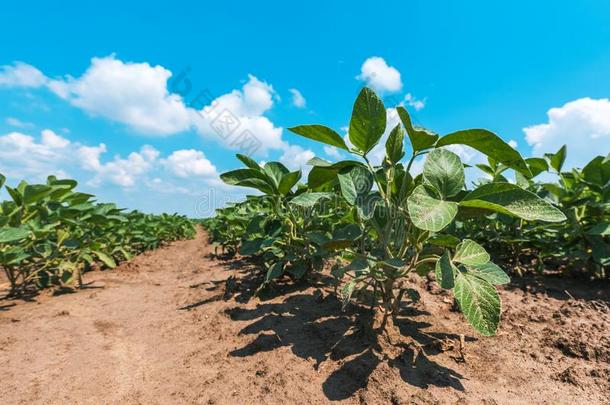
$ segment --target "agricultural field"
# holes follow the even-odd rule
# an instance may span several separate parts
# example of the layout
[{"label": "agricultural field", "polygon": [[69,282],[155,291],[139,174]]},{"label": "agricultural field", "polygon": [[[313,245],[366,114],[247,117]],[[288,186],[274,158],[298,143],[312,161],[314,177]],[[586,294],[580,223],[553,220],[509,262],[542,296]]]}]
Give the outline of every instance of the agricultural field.
[{"label": "agricultural field", "polygon": [[[347,137],[322,124],[289,127],[293,136],[337,148],[350,158],[331,161],[316,157],[308,161],[308,171],[291,170],[279,161],[260,162],[242,153],[235,156],[241,167],[219,175],[227,186],[248,190],[249,196],[218,209],[212,217],[201,219],[127,211],[78,191],[76,181],[50,176],[45,184],[6,185],[2,175],[0,181],[10,199],[0,204],[0,262],[4,297],[0,302],[0,397],[7,403],[234,403],[501,404],[515,403],[610,404],[610,154],[605,150],[581,168],[563,169],[570,150],[564,146],[539,157],[524,157],[495,133],[485,129],[465,129],[442,135],[413,123],[407,107],[396,106],[399,123],[388,129],[386,105],[373,89],[363,87],[353,104]],[[485,155],[487,161],[470,168],[455,152],[455,147],[469,147]],[[385,155],[379,164],[371,160],[371,151],[381,146]],[[477,181],[467,181],[466,169],[480,172]]]}]

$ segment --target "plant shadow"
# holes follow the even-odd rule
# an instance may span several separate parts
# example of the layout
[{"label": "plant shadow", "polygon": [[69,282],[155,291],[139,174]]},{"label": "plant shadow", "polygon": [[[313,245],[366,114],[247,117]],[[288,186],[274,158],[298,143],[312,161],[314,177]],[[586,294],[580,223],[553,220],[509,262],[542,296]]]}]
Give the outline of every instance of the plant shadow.
[{"label": "plant shadow", "polygon": [[[370,320],[370,313],[353,307],[346,312],[342,311],[341,304],[337,298],[318,289],[313,294],[295,293],[279,303],[262,303],[253,309],[234,307],[226,311],[230,318],[237,321],[252,321],[240,331],[240,335],[255,335],[254,340],[242,347],[231,351],[230,356],[245,357],[275,350],[281,347],[289,347],[295,355],[303,359],[314,361],[314,368],[318,370],[327,359],[338,361],[341,365],[329,375],[323,384],[323,391],[328,399],[333,401],[350,398],[359,390],[366,387],[371,374],[383,361],[397,369],[403,381],[413,386],[422,388],[431,385],[465,391],[460,381],[464,377],[452,369],[436,363],[432,357],[441,351],[427,350],[414,360],[412,350],[397,350],[401,353],[389,358],[370,337],[363,325]],[[427,313],[411,308],[408,320],[403,316],[397,320],[401,334],[408,337],[422,347],[434,347],[436,342],[443,339],[459,339],[457,335],[423,332],[430,324],[412,320]]]}]

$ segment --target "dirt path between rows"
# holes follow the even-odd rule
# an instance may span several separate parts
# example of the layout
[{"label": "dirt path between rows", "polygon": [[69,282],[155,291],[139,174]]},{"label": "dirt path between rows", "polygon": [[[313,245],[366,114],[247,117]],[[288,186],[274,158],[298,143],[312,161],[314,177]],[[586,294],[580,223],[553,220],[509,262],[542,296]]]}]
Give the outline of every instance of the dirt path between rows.
[{"label": "dirt path between rows", "polygon": [[[526,283],[501,290],[504,310],[502,328],[496,337],[484,338],[475,334],[452,307],[451,297],[426,280],[413,279],[423,301],[414,308],[405,310],[399,327],[425,350],[414,362],[411,350],[399,350],[384,356],[371,349],[356,329],[354,309],[345,312],[329,290],[321,286],[282,284],[265,302],[251,296],[259,276],[254,266],[238,259],[227,260],[215,259],[202,231],[194,240],[177,242],[158,250],[144,254],[112,271],[86,273],[87,288],[76,293],[52,296],[44,292],[28,303],[0,300],[0,404],[116,404],[120,403],[165,404],[323,404],[341,401],[350,404],[432,404],[436,403],[485,404],[610,404],[610,295],[607,287]],[[459,354],[459,334],[465,334],[465,363]]]}]

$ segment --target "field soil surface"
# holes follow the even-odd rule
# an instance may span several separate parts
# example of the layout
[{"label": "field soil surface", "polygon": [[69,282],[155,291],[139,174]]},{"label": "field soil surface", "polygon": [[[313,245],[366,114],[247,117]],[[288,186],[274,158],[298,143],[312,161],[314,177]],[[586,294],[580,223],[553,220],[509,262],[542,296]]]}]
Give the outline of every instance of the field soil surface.
[{"label": "field soil surface", "polygon": [[262,300],[252,296],[261,275],[256,266],[240,258],[217,258],[202,231],[194,240],[182,241],[140,256],[114,270],[86,273],[86,288],[74,293],[51,294],[48,290],[25,300],[0,299],[0,403],[5,404],[324,404],[331,403],[364,404],[610,404],[610,296],[608,286],[553,279],[521,279],[500,290],[503,303],[502,323],[497,336],[486,338],[477,334],[453,308],[453,300],[429,279],[413,277],[413,284],[422,296],[419,304],[403,309],[397,326],[403,337],[394,330],[388,335],[397,345],[379,344],[362,326],[361,317],[352,305],[344,313],[331,288],[320,285],[281,283]]}]

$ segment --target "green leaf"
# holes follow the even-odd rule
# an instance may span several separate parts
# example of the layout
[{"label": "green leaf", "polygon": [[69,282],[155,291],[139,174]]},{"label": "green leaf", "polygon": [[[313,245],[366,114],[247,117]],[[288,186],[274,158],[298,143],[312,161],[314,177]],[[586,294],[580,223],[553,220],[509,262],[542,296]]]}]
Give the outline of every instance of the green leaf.
[{"label": "green leaf", "polygon": [[274,279],[278,278],[283,275],[284,271],[284,262],[280,261],[278,261],[271,265],[268,270],[266,275],[265,282],[269,282]]},{"label": "green leaf", "polygon": [[357,98],[354,105],[349,127],[349,138],[352,144],[360,151],[366,155],[378,142],[385,131],[386,125],[386,111],[382,101],[370,88],[363,88]]},{"label": "green leaf", "polygon": [[110,268],[114,268],[117,266],[116,263],[112,257],[101,251],[100,251],[95,250],[91,252],[96,255],[106,266]]},{"label": "green leaf", "polygon": [[549,159],[550,166],[558,172],[558,173],[561,172],[563,166],[566,158],[567,147],[564,145],[554,154],[546,154],[546,155]]},{"label": "green leaf", "polygon": [[333,130],[323,125],[303,125],[290,128],[288,128],[290,131],[307,138],[340,148],[349,152],[349,149],[340,135]]},{"label": "green leaf", "polygon": [[312,207],[322,199],[332,199],[334,195],[333,193],[325,192],[310,192],[308,193],[304,193],[297,196],[293,198],[290,202],[291,204],[303,207]]},{"label": "green leaf", "polygon": [[241,154],[236,154],[236,157],[242,162],[249,168],[257,170],[260,170],[260,166],[256,161],[249,157],[245,155]]},{"label": "green leaf", "polygon": [[475,276],[468,273],[458,272],[453,290],[456,299],[464,316],[475,329],[487,337],[495,334],[500,320],[501,308],[501,303],[498,294],[493,285],[481,278]]},{"label": "green leaf", "polygon": [[337,178],[337,171],[329,168],[318,166],[314,166],[308,175],[307,184],[310,189],[316,189],[325,185],[333,181]]},{"label": "green leaf", "polygon": [[461,206],[487,209],[528,220],[540,220],[550,222],[561,222],[566,219],[565,215],[558,209],[545,200],[530,192],[510,183],[489,183],[483,185],[467,194],[460,203]]},{"label": "green leaf", "polygon": [[271,180],[276,188],[279,188],[279,185],[283,177],[289,173],[289,171],[282,163],[278,162],[267,162],[263,168],[264,171]]},{"label": "green leaf", "polygon": [[452,235],[446,234],[436,234],[435,236],[428,238],[427,242],[437,246],[454,248],[460,243],[460,239]]},{"label": "green leaf", "polygon": [[429,188],[423,185],[418,185],[407,200],[408,210],[409,214],[414,225],[421,229],[436,232],[441,230],[451,223],[458,211],[458,204],[454,202],[441,200],[433,196]]},{"label": "green leaf", "polygon": [[526,158],[525,161],[529,168],[532,174],[532,178],[537,176],[541,173],[548,171],[549,167],[547,162],[545,159],[536,157],[531,157],[533,158]]},{"label": "green leaf", "polygon": [[292,172],[286,174],[282,177],[278,186],[278,190],[281,195],[285,195],[289,194],[292,188],[298,182],[301,177],[301,172],[299,169],[298,171]]},{"label": "green leaf", "polygon": [[456,252],[453,258],[454,261],[468,265],[481,265],[486,263],[490,261],[490,256],[482,246],[475,242],[469,239],[464,239],[457,247]]},{"label": "green leaf", "polygon": [[373,184],[373,176],[367,168],[360,166],[355,166],[343,169],[338,173],[338,177],[342,194],[343,196],[349,204],[354,205],[359,197],[367,195],[372,188]]},{"label": "green leaf", "polygon": [[26,204],[31,204],[36,202],[44,198],[49,195],[52,190],[52,188],[46,185],[42,185],[36,184],[38,185],[29,185],[25,186],[23,194],[24,196],[22,201]]},{"label": "green leaf", "polygon": [[399,117],[405,128],[409,137],[414,152],[424,150],[434,146],[438,138],[438,135],[421,127],[414,127],[411,122],[410,116],[405,108],[401,106],[396,107]]},{"label": "green leaf", "polygon": [[6,177],[2,174],[0,172],[0,190],[3,187],[6,181]]},{"label": "green leaf", "polygon": [[517,150],[513,148],[494,133],[484,129],[469,129],[452,133],[440,138],[436,145],[438,147],[456,144],[460,144],[469,146],[475,149],[515,170],[520,172],[530,179],[532,175],[527,165]]},{"label": "green leaf", "polygon": [[234,185],[258,189],[264,193],[269,194],[274,194],[275,189],[269,178],[260,170],[247,168],[249,169],[239,169],[227,172],[220,175],[221,180],[230,185]]},{"label": "green leaf", "polygon": [[487,263],[471,266],[467,269],[469,273],[485,280],[490,283],[494,285],[499,285],[506,284],[510,282],[510,277],[497,265],[491,262],[487,262]]},{"label": "green leaf", "polygon": [[380,196],[376,193],[372,193],[370,194],[357,197],[355,204],[358,212],[358,214],[361,218],[365,220],[369,220],[374,216],[375,210],[377,206],[382,200]]},{"label": "green leaf", "polygon": [[423,177],[425,182],[431,185],[440,192],[443,197],[450,197],[459,193],[465,187],[465,176],[463,166],[459,156],[445,149],[434,149],[427,157],[424,164],[423,173]]},{"label": "green leaf", "polygon": [[590,235],[610,235],[610,222],[600,222],[589,229],[586,233]]},{"label": "green leaf", "polygon": [[342,309],[345,310],[345,309],[349,303],[350,300],[354,290],[357,283],[354,279],[344,285],[341,290],[342,305]]},{"label": "green leaf", "polygon": [[437,260],[435,267],[435,274],[437,283],[444,289],[452,289],[454,286],[454,267],[451,261],[450,255],[447,249],[442,256]]},{"label": "green leaf", "polygon": [[0,243],[7,243],[16,241],[21,240],[29,236],[30,232],[26,229],[22,227],[17,228],[15,227],[4,227],[0,229]]},{"label": "green leaf", "polygon": [[610,160],[605,160],[604,156],[597,156],[592,160],[583,168],[582,173],[584,178],[587,182],[595,185],[601,187],[603,187],[610,182]]},{"label": "green leaf", "polygon": [[400,161],[404,155],[404,133],[399,123],[391,132],[386,142],[386,156],[390,163],[394,164]]}]

